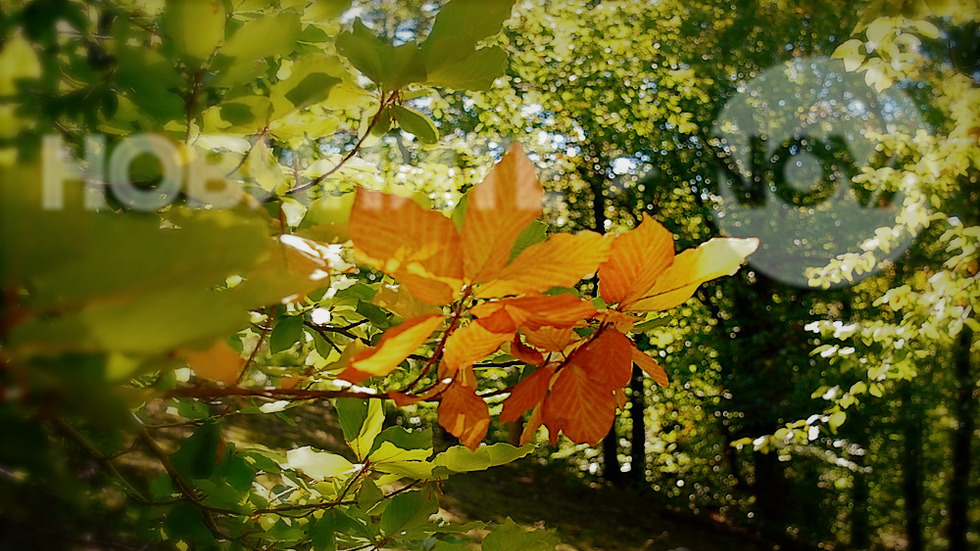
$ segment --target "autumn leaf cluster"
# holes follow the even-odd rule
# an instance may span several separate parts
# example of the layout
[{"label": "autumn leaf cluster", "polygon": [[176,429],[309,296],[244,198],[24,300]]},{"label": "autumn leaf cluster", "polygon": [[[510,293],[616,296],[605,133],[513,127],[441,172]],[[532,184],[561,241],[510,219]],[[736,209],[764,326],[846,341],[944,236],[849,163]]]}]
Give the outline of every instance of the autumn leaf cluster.
[{"label": "autumn leaf cluster", "polygon": [[[619,235],[604,236],[595,232],[557,233],[511,257],[516,241],[526,226],[541,215],[543,191],[530,160],[515,143],[482,182],[469,191],[461,226],[437,211],[427,210],[405,197],[358,189],[347,229],[359,263],[389,274],[410,296],[415,314],[385,333],[376,346],[354,350],[340,378],[355,383],[390,374],[423,345],[431,342],[434,351],[414,384],[389,394],[399,406],[422,400],[438,401],[439,424],[472,449],[484,439],[490,423],[489,407],[479,392],[473,364],[506,346],[509,354],[531,367],[503,403],[500,421],[515,421],[530,411],[521,440],[528,443],[541,425],[547,427],[553,443],[562,432],[573,441],[596,444],[610,429],[635,363],[660,385],[667,385],[668,376],[656,360],[638,348],[628,335],[642,312],[667,310],[687,301],[702,282],[733,273],[758,244],[756,240],[718,238],[675,255],[672,233],[645,214],[640,226]],[[597,272],[600,301],[552,290],[568,288]],[[433,383],[419,388],[419,381],[434,369]]]}]

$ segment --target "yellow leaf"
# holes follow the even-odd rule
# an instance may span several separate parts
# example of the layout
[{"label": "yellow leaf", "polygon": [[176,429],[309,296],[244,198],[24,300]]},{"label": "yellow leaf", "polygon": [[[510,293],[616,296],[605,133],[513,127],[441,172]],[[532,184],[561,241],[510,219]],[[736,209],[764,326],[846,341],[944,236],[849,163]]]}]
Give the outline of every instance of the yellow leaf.
[{"label": "yellow leaf", "polygon": [[428,211],[409,199],[358,188],[350,217],[348,230],[360,262],[390,274],[420,300],[433,304],[449,304],[462,285],[462,260],[459,235],[451,220],[436,211]]},{"label": "yellow leaf", "polygon": [[556,234],[543,242],[532,245],[520,253],[515,259],[488,282],[480,286],[476,293],[477,297],[484,298],[542,292],[555,286],[570,287],[586,276],[595,272],[608,255],[610,241],[605,239],[598,233],[587,231],[576,234]]},{"label": "yellow leaf", "polygon": [[422,345],[426,340],[442,323],[445,318],[441,315],[428,315],[409,320],[386,332],[377,346],[365,350],[355,356],[345,371],[341,373],[338,377],[353,383],[359,383],[372,376],[385,376],[399,366],[405,359]]},{"label": "yellow leaf", "polygon": [[386,309],[400,317],[404,320],[420,316],[439,312],[439,308],[431,304],[421,301],[403,287],[399,285],[383,284],[374,298],[372,302],[376,305]]},{"label": "yellow leaf", "polygon": [[464,272],[468,280],[475,283],[480,283],[490,280],[506,265],[517,237],[530,222],[542,214],[541,206],[543,191],[537,179],[534,166],[524,153],[520,146],[515,142],[497,165],[493,167],[485,179],[468,193],[467,204],[462,227],[462,239]]},{"label": "yellow leaf", "polygon": [[642,298],[631,305],[628,310],[633,312],[666,310],[682,304],[692,296],[699,285],[716,278],[736,273],[744,259],[756,249],[759,243],[758,239],[714,238],[695,249],[686,250],[676,256],[673,263],[658,279],[656,283]]},{"label": "yellow leaf", "polygon": [[463,385],[457,381],[452,384],[442,393],[438,410],[439,424],[451,434],[457,437],[462,444],[474,451],[487,433],[490,421],[489,409],[486,403],[478,396],[472,388]]},{"label": "yellow leaf", "polygon": [[217,341],[210,348],[203,350],[182,349],[177,352],[186,359],[187,365],[191,367],[197,375],[203,378],[228,384],[234,384],[244,364],[244,359],[222,339]]},{"label": "yellow leaf", "polygon": [[458,329],[447,339],[439,375],[441,378],[453,376],[457,370],[485,357],[494,352],[504,343],[512,338],[513,332],[490,332],[478,320],[468,325]]},{"label": "yellow leaf", "polygon": [[658,278],[674,261],[674,241],[669,231],[656,221],[644,214],[642,223],[633,230],[615,237],[608,259],[598,269],[600,294],[607,304],[618,304],[622,309],[646,294],[656,282]]},{"label": "yellow leaf", "polygon": [[632,346],[632,362],[638,366],[658,384],[664,387],[668,386],[669,382],[667,374],[657,361],[652,358],[645,353]]}]

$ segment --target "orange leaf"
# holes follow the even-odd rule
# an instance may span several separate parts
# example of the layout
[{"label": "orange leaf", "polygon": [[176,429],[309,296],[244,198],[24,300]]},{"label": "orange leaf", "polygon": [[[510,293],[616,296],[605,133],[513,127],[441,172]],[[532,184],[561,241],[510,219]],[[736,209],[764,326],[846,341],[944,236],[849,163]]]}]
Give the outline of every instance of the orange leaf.
[{"label": "orange leaf", "polygon": [[528,410],[540,404],[545,398],[556,366],[550,364],[535,371],[512,388],[510,395],[504,402],[499,418],[501,422],[510,422],[515,421]]},{"label": "orange leaf", "polygon": [[542,214],[543,191],[537,179],[534,166],[524,153],[519,144],[515,142],[497,165],[493,167],[484,180],[469,191],[462,229],[462,244],[464,272],[468,280],[478,284],[492,279],[507,263],[516,239],[523,229],[533,220]]},{"label": "orange leaf", "polygon": [[[543,419],[543,406],[540,404],[533,408],[531,415],[525,425],[521,435],[520,442],[522,446],[530,442],[533,438],[538,428],[542,425]],[[557,443],[556,440],[553,445]]]},{"label": "orange leaf", "polygon": [[544,356],[536,349],[526,345],[521,341],[519,336],[515,335],[510,346],[510,354],[515,358],[525,363],[532,365],[541,365],[544,361]]},{"label": "orange leaf", "polygon": [[479,318],[483,318],[484,325],[490,330],[498,332],[512,331],[519,326],[537,330],[540,326],[571,327],[586,319],[595,315],[597,311],[591,302],[580,299],[571,294],[564,293],[556,296],[535,295],[483,303],[470,309],[471,314]]},{"label": "orange leaf", "polygon": [[182,349],[177,352],[186,359],[187,365],[191,367],[198,376],[211,380],[231,384],[235,383],[245,361],[238,352],[231,348],[224,339],[217,341],[205,350]]},{"label": "orange leaf", "polygon": [[633,364],[635,363],[656,382],[661,386],[665,387],[669,385],[669,380],[667,374],[657,361],[633,346],[631,355]]},{"label": "orange leaf", "polygon": [[439,374],[440,378],[453,376],[457,370],[489,355],[494,352],[505,342],[509,341],[513,333],[509,332],[501,333],[488,331],[478,320],[458,329],[447,339],[445,347]]},{"label": "orange leaf", "polygon": [[624,387],[629,383],[632,372],[632,356],[633,342],[613,327],[605,327],[600,335],[575,351],[568,361],[583,368],[591,380],[604,389],[612,390]]},{"label": "orange leaf", "polygon": [[359,188],[350,215],[349,232],[356,249],[358,259],[361,263],[381,270],[391,275],[421,300],[434,304],[449,304],[462,285],[462,256],[460,252],[460,238],[452,221],[438,212],[426,210],[411,200]]},{"label": "orange leaf", "polygon": [[758,239],[714,238],[695,249],[686,250],[676,256],[672,265],[663,273],[654,286],[645,293],[642,298],[631,305],[627,310],[634,311],[657,311],[670,309],[683,303],[693,295],[699,285],[710,280],[737,272],[744,259],[756,249],[759,243]]},{"label": "orange leaf", "polygon": [[386,309],[400,317],[404,320],[423,315],[439,312],[439,307],[421,301],[414,295],[406,290],[405,286],[397,285],[383,284],[373,299],[372,303]]},{"label": "orange leaf", "polygon": [[345,371],[341,373],[338,377],[353,383],[359,383],[372,376],[385,376],[395,369],[412,353],[441,325],[444,319],[443,315],[428,315],[411,319],[386,332],[377,346],[364,350],[355,356]]},{"label": "orange leaf", "polygon": [[590,378],[584,369],[576,365],[567,365],[561,372],[544,404],[543,419],[553,437],[560,431],[575,442],[596,445],[607,433],[614,423],[616,403],[611,391],[599,388]]},{"label": "orange leaf", "polygon": [[546,352],[561,352],[580,339],[573,329],[569,327],[563,328],[543,326],[534,330],[524,328],[520,329],[522,333],[532,345]]},{"label": "orange leaf", "polygon": [[476,449],[487,433],[490,421],[489,409],[486,403],[478,396],[472,388],[462,385],[457,381],[452,384],[442,393],[438,410],[439,424],[451,434],[457,437],[461,443],[471,449]]},{"label": "orange leaf", "polygon": [[600,295],[609,305],[619,303],[620,308],[628,305],[643,296],[656,282],[658,278],[674,260],[674,243],[671,233],[658,222],[644,213],[642,223],[634,229],[615,237],[608,259],[598,269]]},{"label": "orange leaf", "polygon": [[490,281],[479,287],[475,293],[477,297],[484,298],[542,292],[556,286],[570,287],[584,277],[595,272],[608,255],[610,242],[598,233],[588,231],[575,234],[555,234],[543,242],[532,245],[523,251]]}]

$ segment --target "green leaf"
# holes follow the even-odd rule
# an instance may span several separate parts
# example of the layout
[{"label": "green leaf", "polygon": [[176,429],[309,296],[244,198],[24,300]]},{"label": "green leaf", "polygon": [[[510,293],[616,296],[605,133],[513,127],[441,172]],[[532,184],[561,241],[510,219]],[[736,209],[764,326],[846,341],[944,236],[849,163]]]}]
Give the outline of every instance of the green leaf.
[{"label": "green leaf", "polygon": [[156,51],[145,48],[139,48],[131,46],[122,46],[117,51],[118,69],[116,73],[116,83],[127,92],[127,96],[140,108],[141,112],[162,121],[168,121],[180,117],[184,108],[184,102],[175,91],[181,86],[181,80],[172,63]]},{"label": "green leaf", "polygon": [[554,532],[549,530],[537,530],[526,532],[509,517],[483,539],[482,546],[483,551],[510,551],[516,549],[524,551],[549,551],[554,549],[560,542]]},{"label": "green leaf", "polygon": [[370,479],[364,479],[357,494],[357,503],[359,508],[365,512],[369,512],[384,499],[384,494],[374,481]]},{"label": "green leaf", "polygon": [[450,63],[428,72],[424,82],[429,85],[445,87],[454,89],[483,90],[488,90],[496,78],[503,75],[508,63],[508,58],[506,52],[500,48],[495,46],[480,49],[461,61]]},{"label": "green leaf", "polygon": [[375,439],[381,431],[384,419],[381,402],[377,400],[366,400],[355,398],[337,398],[334,404],[338,414],[338,418],[344,433],[345,439],[351,447],[358,459],[362,460],[367,457],[374,444]]},{"label": "green leaf", "polygon": [[303,18],[314,21],[332,19],[339,17],[351,6],[353,0],[315,0],[306,10]]},{"label": "green leaf", "polygon": [[354,465],[344,457],[332,453],[315,450],[309,446],[305,446],[287,451],[286,456],[288,467],[299,470],[308,476],[321,480],[340,477],[350,474],[354,469]]},{"label": "green leaf", "polygon": [[378,435],[373,446],[372,453],[379,448],[382,443],[389,442],[399,448],[406,450],[412,450],[421,449],[431,453],[432,447],[432,433],[430,429],[412,431],[399,426],[393,426],[385,429]]},{"label": "green leaf", "polygon": [[533,445],[529,444],[518,448],[506,443],[498,443],[490,446],[484,446],[471,450],[464,446],[454,446],[435,456],[432,461],[436,468],[433,473],[437,475],[484,470],[516,460],[529,454],[533,449]]},{"label": "green leaf", "polygon": [[338,529],[338,524],[335,512],[327,510],[319,520],[312,521],[309,529],[309,533],[313,547],[315,551],[336,551],[336,538],[335,534]]},{"label": "green leaf", "polygon": [[359,18],[354,23],[352,31],[343,33],[338,37],[336,44],[338,52],[348,59],[354,67],[384,90],[397,90],[412,82],[421,82],[425,80],[425,69],[418,45],[414,42],[407,42],[397,46],[383,42],[368,29]]},{"label": "green leaf", "polygon": [[350,76],[337,57],[316,53],[304,56],[295,62],[288,77],[275,83],[271,88],[270,95],[274,110],[272,118],[279,118],[297,109],[300,109],[326,101],[335,87],[350,80]]},{"label": "green leaf", "polygon": [[452,0],[444,5],[438,12],[430,34],[421,45],[427,70],[431,72],[463,59],[472,54],[478,42],[500,31],[505,20],[509,18],[515,0]]},{"label": "green leaf", "polygon": [[303,337],[303,320],[302,316],[287,316],[278,320],[273,328],[269,337],[269,344],[271,353],[277,353],[290,348],[300,342]]},{"label": "green leaf", "polygon": [[206,421],[189,437],[184,441],[179,449],[172,455],[171,460],[175,468],[184,476],[194,479],[204,479],[210,477],[214,470],[218,460],[218,449],[221,438],[220,425],[214,421]]},{"label": "green leaf", "polygon": [[382,533],[389,535],[395,535],[427,522],[429,517],[438,511],[439,505],[438,500],[432,492],[424,491],[416,491],[397,495],[391,499],[381,516],[380,525]]},{"label": "green leaf", "polygon": [[434,123],[427,117],[421,113],[412,109],[399,105],[395,105],[391,107],[392,115],[402,130],[414,135],[424,144],[430,144],[437,143],[439,139],[439,135]]},{"label": "green leaf", "polygon": [[250,60],[285,54],[292,50],[296,43],[296,36],[300,33],[301,27],[300,18],[298,14],[290,12],[282,12],[277,14],[263,17],[247,22],[233,34],[221,48],[218,54],[239,60]]},{"label": "green leaf", "polygon": [[199,63],[208,58],[223,39],[226,15],[223,2],[219,0],[168,0],[163,22],[168,36],[172,38],[179,51],[191,61]]}]

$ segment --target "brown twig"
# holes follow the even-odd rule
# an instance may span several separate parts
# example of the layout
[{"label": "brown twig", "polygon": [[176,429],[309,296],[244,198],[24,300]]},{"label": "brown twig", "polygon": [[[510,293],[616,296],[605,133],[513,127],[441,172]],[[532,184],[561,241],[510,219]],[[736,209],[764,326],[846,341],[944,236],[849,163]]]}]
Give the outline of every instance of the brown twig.
[{"label": "brown twig", "polygon": [[298,193],[317,185],[327,178],[335,173],[347,163],[358,151],[361,147],[373,128],[378,124],[385,110],[396,101],[399,96],[399,91],[394,91],[386,98],[382,92],[381,102],[378,110],[372,118],[364,133],[358,140],[353,147],[336,165],[326,172],[303,185],[290,189],[285,193],[289,195]]}]

